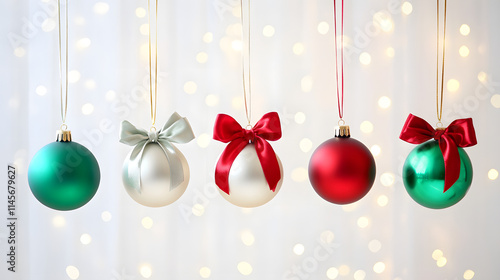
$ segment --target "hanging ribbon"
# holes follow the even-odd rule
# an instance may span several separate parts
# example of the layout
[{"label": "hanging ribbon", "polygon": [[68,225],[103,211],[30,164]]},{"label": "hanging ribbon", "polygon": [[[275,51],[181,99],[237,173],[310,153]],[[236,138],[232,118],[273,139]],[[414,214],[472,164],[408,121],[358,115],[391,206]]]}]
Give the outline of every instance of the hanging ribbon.
[{"label": "hanging ribbon", "polygon": [[445,180],[444,193],[458,180],[460,173],[460,164],[461,164],[458,147],[468,147],[476,145],[477,141],[473,124],[471,118],[454,120],[446,129],[439,129],[435,130],[431,125],[424,120],[411,114],[407,118],[399,138],[412,144],[420,144],[429,140],[433,139],[439,142],[439,146],[444,159],[445,169]]},{"label": "hanging ribbon", "polygon": [[[340,38],[340,43],[341,47],[340,56],[340,67],[338,60],[338,48],[337,23],[337,7],[336,0],[333,1],[334,17],[334,26],[335,62],[335,66],[336,88],[338,108],[339,119],[339,124],[344,122],[343,118],[344,112],[344,0],[341,1]],[[340,68],[340,74],[339,71],[339,66]]]},{"label": "hanging ribbon", "polygon": [[274,192],[281,177],[281,173],[279,164],[275,153],[272,147],[267,141],[275,141],[280,139],[282,135],[279,115],[275,112],[266,113],[251,129],[243,129],[231,116],[224,114],[219,114],[216,119],[214,129],[214,134],[213,138],[224,143],[229,143],[223,152],[217,164],[215,174],[215,180],[220,189],[228,194],[230,193],[229,186],[229,173],[232,165],[237,156],[248,144],[253,143],[263,170],[266,180],[271,190]]},{"label": "hanging ribbon", "polygon": [[148,143],[155,143],[159,145],[164,152],[170,167],[170,190],[174,189],[184,181],[184,175],[182,163],[174,147],[171,143],[187,143],[194,139],[194,134],[190,125],[187,119],[182,117],[175,111],[171,116],[165,125],[158,131],[154,130],[148,131],[137,128],[128,121],[123,121],[121,126],[120,137],[120,142],[131,146],[135,146],[129,157],[130,163],[128,167],[132,183],[135,189],[140,193],[142,188],[140,174],[137,170],[140,170],[141,162],[144,150]]}]

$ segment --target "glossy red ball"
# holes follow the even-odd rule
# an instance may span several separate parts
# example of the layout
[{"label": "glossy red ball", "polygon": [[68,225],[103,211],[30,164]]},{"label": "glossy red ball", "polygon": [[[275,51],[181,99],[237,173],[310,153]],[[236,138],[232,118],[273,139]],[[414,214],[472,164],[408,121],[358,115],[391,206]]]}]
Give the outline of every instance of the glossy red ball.
[{"label": "glossy red ball", "polygon": [[309,178],[312,185],[315,190],[321,197],[330,202],[337,204],[349,204],[357,201],[366,195],[370,190],[375,180],[376,168],[375,161],[369,149],[360,142],[352,138],[347,138],[335,137],[324,142],[316,149],[311,158],[309,165]]}]

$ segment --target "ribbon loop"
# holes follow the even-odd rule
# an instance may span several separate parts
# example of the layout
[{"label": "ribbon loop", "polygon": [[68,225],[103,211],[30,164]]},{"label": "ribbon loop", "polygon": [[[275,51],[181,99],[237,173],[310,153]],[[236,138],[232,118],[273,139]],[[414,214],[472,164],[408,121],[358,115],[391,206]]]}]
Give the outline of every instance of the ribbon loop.
[{"label": "ribbon loop", "polygon": [[225,143],[229,143],[223,152],[217,164],[215,174],[215,179],[216,183],[220,189],[228,194],[230,193],[228,177],[231,167],[238,154],[251,142],[255,144],[255,148],[267,182],[271,190],[275,191],[278,183],[282,176],[276,155],[272,147],[267,141],[275,141],[281,138],[282,132],[279,116],[275,111],[264,115],[255,125],[252,129],[247,129],[243,128],[230,116],[223,114],[218,115],[215,122],[213,139]]},{"label": "ribbon loop", "polygon": [[158,144],[162,148],[170,166],[170,191],[179,186],[184,180],[184,173],[181,160],[178,155],[178,151],[172,143],[187,143],[194,139],[194,134],[190,125],[187,119],[174,112],[164,126],[158,131],[147,131],[136,127],[126,120],[122,122],[120,133],[120,142],[134,147],[129,158],[129,172],[131,181],[135,189],[141,192],[142,186],[139,169],[140,169],[143,153],[147,144],[152,143]]},{"label": "ribbon loop", "polygon": [[401,140],[414,144],[420,144],[429,140],[433,139],[439,142],[439,146],[444,158],[445,170],[445,180],[444,193],[458,180],[460,173],[460,159],[458,147],[468,147],[476,145],[477,141],[473,123],[471,118],[454,120],[446,129],[439,129],[435,130],[431,125],[424,120],[411,114],[407,118],[400,135]]}]

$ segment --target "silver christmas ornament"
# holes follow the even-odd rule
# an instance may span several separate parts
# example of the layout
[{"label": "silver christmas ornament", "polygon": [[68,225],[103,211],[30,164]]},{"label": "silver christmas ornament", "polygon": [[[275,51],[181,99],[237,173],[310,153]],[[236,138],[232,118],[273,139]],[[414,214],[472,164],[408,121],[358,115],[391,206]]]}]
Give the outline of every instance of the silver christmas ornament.
[{"label": "silver christmas ornament", "polygon": [[[230,195],[219,189],[220,194],[229,202],[237,206],[248,208],[257,207],[267,203],[275,197],[280,189],[283,182],[283,177],[282,175],[274,192],[270,188],[267,182],[260,162],[254,144],[248,144],[238,155],[232,164],[229,174]],[[283,169],[281,161],[277,155],[276,155],[280,169],[280,173],[283,174]]]}]

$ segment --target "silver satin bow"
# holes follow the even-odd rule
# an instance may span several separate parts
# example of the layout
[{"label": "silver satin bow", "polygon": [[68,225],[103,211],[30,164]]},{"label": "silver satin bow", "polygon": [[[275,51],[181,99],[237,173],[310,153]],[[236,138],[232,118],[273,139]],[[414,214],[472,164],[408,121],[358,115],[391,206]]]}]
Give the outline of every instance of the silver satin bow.
[{"label": "silver satin bow", "polygon": [[164,126],[158,131],[147,131],[143,129],[139,129],[126,120],[121,123],[120,142],[131,146],[135,146],[130,156],[129,171],[134,188],[141,192],[142,185],[141,183],[140,172],[137,172],[140,168],[143,152],[145,147],[148,143],[155,142],[162,148],[167,158],[170,168],[170,190],[174,189],[184,181],[184,176],[183,167],[181,161],[176,153],[176,151],[171,143],[187,143],[195,138],[193,131],[187,119],[174,112]]}]

